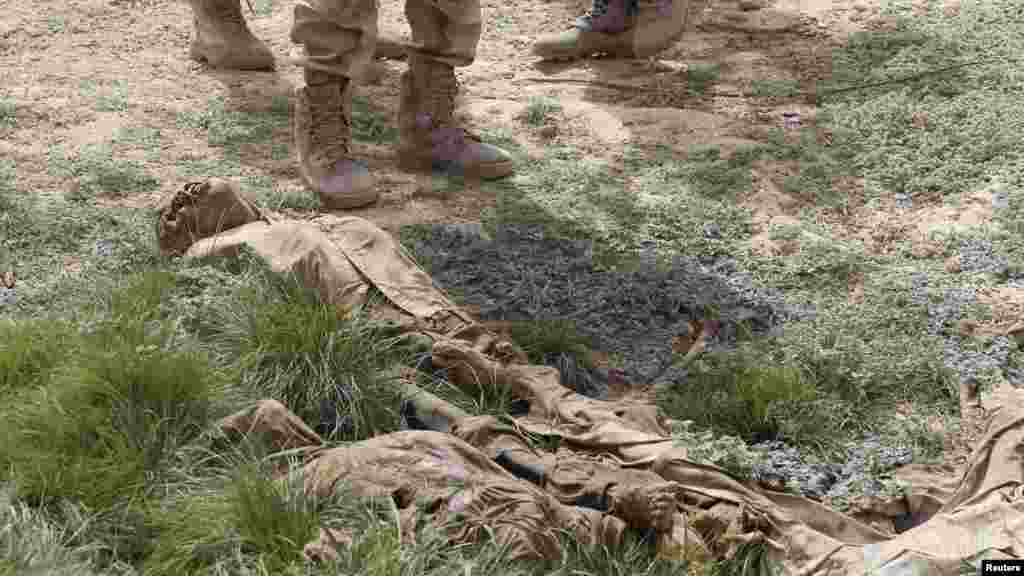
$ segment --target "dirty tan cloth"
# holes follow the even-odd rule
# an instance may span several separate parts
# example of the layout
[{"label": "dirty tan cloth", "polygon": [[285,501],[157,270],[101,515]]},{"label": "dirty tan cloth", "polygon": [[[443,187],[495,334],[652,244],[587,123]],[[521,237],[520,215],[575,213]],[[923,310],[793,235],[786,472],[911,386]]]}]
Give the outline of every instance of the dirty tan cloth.
[{"label": "dirty tan cloth", "polygon": [[[529,415],[515,419],[516,426],[532,434],[559,437],[562,448],[612,467],[647,470],[680,485],[679,510],[689,518],[672,536],[687,534],[690,525],[703,533],[708,548],[718,555],[729,555],[740,542],[762,540],[787,573],[817,575],[874,573],[886,576],[920,573],[956,574],[962,561],[980,557],[1020,557],[1024,551],[1024,475],[1020,457],[1024,444],[1024,392],[1005,386],[983,400],[989,414],[988,433],[978,444],[963,478],[954,489],[924,487],[912,489],[909,501],[923,523],[895,537],[805,498],[763,490],[738,482],[722,470],[688,460],[686,450],[675,445],[653,407],[594,400],[564,389],[554,368],[525,365],[503,365],[487,358],[485,348],[449,339],[435,329],[434,364],[458,369],[450,371],[463,388],[503,385],[530,402]],[[608,542],[612,516],[561,504],[556,497],[508,474],[482,451],[448,433],[409,432],[384,436],[341,449],[325,450],[307,466],[307,478],[322,491],[346,477],[380,489],[403,491],[405,479],[416,478],[412,494],[451,503],[451,470],[466,470],[475,481],[454,508],[472,511],[476,519],[452,538],[475,537],[490,518],[502,524],[501,534],[523,556],[547,555],[555,539],[542,527],[571,526],[585,542]],[[191,256],[227,253],[246,243],[279,271],[291,271],[341,309],[363,300],[370,284],[379,286],[395,310],[422,324],[425,319],[459,317],[457,309],[386,233],[355,217],[333,243],[312,226],[296,223],[250,224],[198,242],[187,253]],[[573,482],[565,481],[565,493],[572,492]]]},{"label": "dirty tan cloth", "polygon": [[[252,250],[276,272],[294,275],[303,285],[317,292],[324,301],[336,307],[341,315],[361,307],[368,307],[370,315],[378,320],[393,322],[404,330],[418,332],[433,338],[446,337],[468,342],[483,352],[507,361],[526,362],[525,354],[510,343],[486,330],[450,300],[392,236],[370,222],[359,217],[345,217],[338,220],[330,239],[313,224],[298,221],[254,222],[196,241],[185,253],[186,258],[237,255],[243,245]],[[375,288],[386,298],[386,302],[370,303],[371,286]]]},{"label": "dirty tan cloth", "polygon": [[[315,433],[278,401],[265,400],[218,423],[220,430],[232,437],[257,434],[279,449],[309,448],[305,454],[306,463],[301,472],[307,490],[322,498],[329,498],[341,483],[357,497],[393,497],[407,521],[415,513],[426,513],[456,542],[479,541],[491,529],[499,544],[507,546],[512,557],[526,559],[557,558],[559,554],[559,531],[567,531],[583,543],[613,545],[621,540],[626,527],[622,520],[596,510],[565,505],[546,492],[511,475],[479,450],[450,434],[428,431],[398,432],[335,448],[323,448]],[[331,534],[321,532],[320,540],[307,546],[307,552],[320,556],[329,556]]]},{"label": "dirty tan cloth", "polygon": [[[296,63],[307,68],[353,78],[361,78],[366,66],[373,57],[378,31],[378,0],[296,0],[290,39],[303,48]],[[454,66],[467,66],[473,62],[481,30],[481,12],[479,0],[406,0],[405,13],[412,32],[412,41],[407,49],[430,59]]]},{"label": "dirty tan cloth", "polygon": [[[689,461],[686,452],[658,429],[663,424],[642,408],[590,399],[559,386],[557,371],[535,366],[493,367],[493,380],[512,386],[519,396],[530,399],[530,415],[516,420],[519,426],[536,434],[558,435],[564,445],[575,451],[600,454],[625,466],[643,466],[683,486],[684,501],[687,493],[716,503],[702,513],[711,520],[704,523],[718,527],[707,543],[721,554],[730,554],[730,543],[760,539],[769,544],[772,556],[788,573],[816,575],[849,574],[956,574],[965,560],[987,557],[1021,557],[1024,553],[1024,472],[1020,455],[1024,450],[1024,391],[1004,385],[986,399],[991,418],[986,436],[978,443],[967,470],[951,497],[937,510],[935,497],[949,492],[927,486],[915,487],[908,498],[923,523],[894,537],[803,497],[757,489],[740,483],[721,470]],[[459,344],[441,343],[435,345],[435,357],[452,362]],[[463,348],[466,364],[480,364],[473,352]]]}]

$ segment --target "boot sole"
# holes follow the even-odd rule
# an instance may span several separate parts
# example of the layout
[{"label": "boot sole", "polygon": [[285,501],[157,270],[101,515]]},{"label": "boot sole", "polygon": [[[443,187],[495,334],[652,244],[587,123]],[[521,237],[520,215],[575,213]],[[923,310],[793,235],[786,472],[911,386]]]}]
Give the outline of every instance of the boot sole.
[{"label": "boot sole", "polygon": [[411,158],[399,158],[398,163],[399,168],[405,171],[412,172],[430,173],[439,172],[449,175],[458,175],[467,178],[486,180],[494,180],[508,177],[514,173],[515,167],[513,161],[479,165],[459,170],[435,166],[431,159]]},{"label": "boot sole", "polygon": [[191,45],[189,52],[190,59],[200,63],[205,64],[213,68],[249,71],[268,71],[276,69],[275,61],[271,58],[268,62],[259,64],[247,65],[227,65],[222,62],[215,61],[207,56],[201,47]]}]

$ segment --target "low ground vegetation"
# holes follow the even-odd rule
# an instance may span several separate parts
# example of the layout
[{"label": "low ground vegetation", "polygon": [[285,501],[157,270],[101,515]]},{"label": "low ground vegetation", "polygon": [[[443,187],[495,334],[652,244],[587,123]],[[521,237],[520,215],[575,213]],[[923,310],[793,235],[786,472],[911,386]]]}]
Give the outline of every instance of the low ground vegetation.
[{"label": "low ground vegetation", "polygon": [[[12,266],[18,274],[17,297],[0,287],[0,574],[507,574],[669,574],[679,567],[653,558],[644,543],[630,542],[620,550],[591,550],[567,541],[561,561],[543,565],[510,565],[493,544],[451,547],[424,526],[412,547],[404,544],[388,503],[355,503],[341,492],[329,502],[313,501],[293,484],[270,482],[267,469],[280,463],[253,446],[227,454],[211,451],[210,425],[215,419],[266,395],[278,397],[332,441],[351,441],[398,429],[401,422],[387,377],[392,368],[418,365],[423,351],[359,315],[341,320],[310,294],[245,257],[229,262],[172,263],[157,256],[148,211],[101,206],[104,196],[154,190],[159,183],[142,162],[120,158],[119,146],[159,155],[161,128],[144,126],[120,130],[111,141],[77,150],[52,149],[48,159],[51,176],[80,182],[64,196],[32,194],[16,181],[14,162],[0,158],[0,273]],[[1024,369],[1024,355],[1018,342],[978,341],[956,334],[956,321],[989,313],[980,303],[958,304],[953,290],[997,287],[1024,277],[1024,205],[1017,55],[1024,44],[1024,23],[1013,2],[964,3],[955,20],[934,7],[915,17],[897,2],[894,29],[855,35],[835,56],[815,124],[795,134],[775,130],[760,144],[733,150],[702,146],[679,158],[663,150],[627,149],[624,175],[557,146],[513,181],[493,185],[499,201],[483,222],[489,231],[516,221],[543,225],[553,233],[592,240],[607,267],[631,265],[639,242],[653,240],[661,251],[711,260],[729,255],[761,282],[813,307],[816,315],[769,336],[745,336],[729,347],[711,350],[692,365],[685,384],[666,382],[657,399],[663,411],[683,424],[675,436],[694,449],[694,457],[750,479],[761,457],[751,444],[778,439],[829,459],[848,441],[873,430],[908,445],[923,460],[941,456],[942,436],[918,420],[895,426],[891,407],[904,402],[955,425],[958,379],[967,373],[989,386],[1003,369],[958,359],[1001,352],[1003,368]],[[983,241],[998,265],[955,274],[903,247],[881,255],[818,226],[819,217],[838,215],[858,201],[897,195],[914,204],[954,198],[988,185],[999,187],[994,228],[936,234],[944,258]],[[220,157],[184,159],[178,167],[182,177],[236,175],[244,149],[287,133],[287,101],[277,98],[267,110],[238,113],[214,98],[205,110],[181,114],[173,128],[202,134]],[[774,237],[799,244],[795,252],[768,260],[750,250],[751,215],[735,201],[753,183],[751,170],[759,161],[799,167],[783,181],[783,189],[811,205],[800,223],[777,230]],[[582,358],[593,344],[568,325],[521,325],[511,331],[534,361],[548,362],[563,353]],[[335,565],[311,568],[298,553],[322,524],[359,534]],[[313,210],[314,196],[276,189],[270,179],[248,178],[243,184],[271,209]],[[393,142],[396,132],[364,101],[356,101],[353,130],[364,142]],[[508,397],[462,397],[441,379],[423,376],[426,387],[478,412],[507,413]],[[116,112],[126,105],[124,84],[82,84],[97,112]],[[763,573],[756,547],[728,562],[700,567],[706,574]],[[693,93],[702,93],[718,79],[719,67],[706,64],[687,71]],[[552,120],[559,107],[540,99],[529,106],[522,122],[536,126]],[[10,98],[0,98],[0,133],[17,128],[21,112]],[[792,82],[756,84],[753,92],[772,97],[793,96]],[[828,92],[837,88],[903,78],[966,62],[970,65],[859,90]],[[861,304],[847,297],[852,279],[863,287]],[[855,196],[842,186],[850,178],[864,179]],[[59,34],[65,23],[53,19],[48,30]],[[457,192],[458,181],[440,183]]]}]

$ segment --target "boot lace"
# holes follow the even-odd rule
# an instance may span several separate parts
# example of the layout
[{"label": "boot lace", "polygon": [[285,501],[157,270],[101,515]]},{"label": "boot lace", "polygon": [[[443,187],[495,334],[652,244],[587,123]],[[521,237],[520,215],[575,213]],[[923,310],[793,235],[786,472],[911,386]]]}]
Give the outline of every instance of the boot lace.
[{"label": "boot lace", "polygon": [[343,86],[336,82],[331,82],[322,85],[306,86],[309,93],[309,117],[311,124],[309,128],[313,154],[311,160],[322,166],[327,166],[346,156],[349,152],[348,141],[350,121],[343,106],[342,97]]},{"label": "boot lace", "polygon": [[209,192],[210,186],[208,181],[202,182],[192,182],[186,183],[178,193],[173,197],[170,210],[170,214],[174,215],[179,213],[183,209],[188,206],[194,205],[200,198]]},{"label": "boot lace", "polygon": [[429,112],[416,116],[417,128],[428,133],[435,158],[441,162],[456,161],[468,141],[481,141],[477,135],[454,123],[454,114],[456,101],[459,90],[459,83],[452,69],[442,66],[435,66],[430,72],[428,96]]}]

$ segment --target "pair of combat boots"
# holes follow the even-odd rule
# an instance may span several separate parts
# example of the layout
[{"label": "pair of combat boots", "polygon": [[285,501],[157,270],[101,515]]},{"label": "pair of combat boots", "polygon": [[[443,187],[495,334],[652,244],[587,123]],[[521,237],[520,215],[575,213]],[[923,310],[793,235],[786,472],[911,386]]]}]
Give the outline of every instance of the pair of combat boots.
[{"label": "pair of combat boots", "polygon": [[[406,169],[440,169],[452,173],[488,179],[505,177],[513,172],[512,158],[506,151],[480,141],[478,137],[457,126],[453,117],[458,86],[452,66],[410,53],[408,70],[402,75],[402,92],[399,113],[399,165]],[[351,104],[351,79],[309,70],[305,72],[305,86],[298,90],[294,129],[301,176],[307,185],[319,195],[325,207],[339,209],[354,208],[375,202],[379,196],[368,168],[350,156]],[[604,53],[620,57],[648,57],[667,47],[681,35],[688,0],[593,0],[593,8],[565,33],[538,38],[533,53],[545,59],[570,59]],[[240,0],[191,0],[195,30],[189,56],[217,67],[250,70],[272,69],[275,63],[270,49],[250,32],[242,13]],[[377,55],[393,55],[403,51],[400,45],[383,38],[378,41]]]}]

